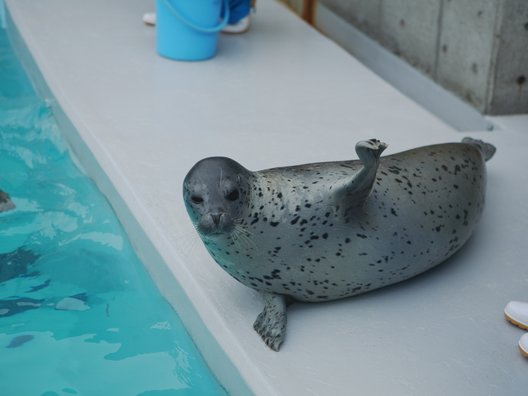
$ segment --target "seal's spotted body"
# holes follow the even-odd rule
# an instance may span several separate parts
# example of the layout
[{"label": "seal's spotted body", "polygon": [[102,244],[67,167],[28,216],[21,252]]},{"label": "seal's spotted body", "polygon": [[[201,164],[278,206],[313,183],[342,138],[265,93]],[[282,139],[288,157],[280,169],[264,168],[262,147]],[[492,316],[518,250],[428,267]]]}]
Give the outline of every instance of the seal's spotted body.
[{"label": "seal's spotted body", "polygon": [[[228,273],[245,285],[273,296],[289,296],[301,301],[327,301],[355,295],[410,278],[442,262],[454,253],[467,241],[483,210],[485,187],[485,149],[491,149],[483,143],[474,141],[424,147],[385,157],[378,158],[386,145],[377,141],[359,142],[357,149],[361,160],[311,164],[250,172],[231,160],[223,158],[207,159],[197,164],[186,178],[184,190],[188,209],[210,254]],[[190,197],[197,191],[209,191],[211,183],[191,176],[204,170],[215,180],[232,180],[231,189],[236,188],[238,196],[235,201],[226,200],[236,208],[236,213],[217,198],[211,201],[192,204]],[[273,319],[260,317],[254,325],[271,347],[277,350],[280,343],[268,328]],[[199,222],[212,213],[216,215],[219,226],[211,232],[201,230]],[[232,226],[222,227],[222,220],[227,225],[231,220]],[[285,315],[281,307],[274,310]]]}]

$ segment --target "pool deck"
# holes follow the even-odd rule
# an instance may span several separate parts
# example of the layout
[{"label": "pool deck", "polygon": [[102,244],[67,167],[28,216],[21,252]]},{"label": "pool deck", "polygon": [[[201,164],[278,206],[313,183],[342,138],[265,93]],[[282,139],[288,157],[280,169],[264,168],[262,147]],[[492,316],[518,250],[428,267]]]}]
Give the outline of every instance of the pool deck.
[{"label": "pool deck", "polygon": [[[81,163],[111,201],[154,279],[179,313],[214,372],[232,394],[285,395],[521,395],[528,389],[528,361],[518,353],[517,343],[523,332],[504,321],[502,311],[509,300],[528,300],[528,241],[525,233],[528,228],[528,116],[492,118],[501,129],[491,132],[459,133],[387,84],[355,59],[273,0],[260,0],[251,31],[243,36],[221,36],[218,55],[210,61],[194,63],[175,62],[159,57],[155,51],[155,29],[142,25],[141,14],[154,8],[151,0],[7,0],[8,24],[14,22],[51,92],[41,87],[50,100]],[[215,155],[230,156],[252,170],[308,162],[355,158],[354,146],[357,140],[374,137],[389,143],[388,154],[422,145],[460,140],[466,135],[487,140],[498,147],[497,155],[489,162],[487,206],[482,221],[470,243],[450,261],[413,280],[359,297],[323,304],[295,304],[289,308],[287,338],[279,354],[267,349],[251,327],[263,304],[257,293],[236,282],[214,263],[199,240],[187,216],[181,197],[182,179],[194,163],[202,158]]]}]

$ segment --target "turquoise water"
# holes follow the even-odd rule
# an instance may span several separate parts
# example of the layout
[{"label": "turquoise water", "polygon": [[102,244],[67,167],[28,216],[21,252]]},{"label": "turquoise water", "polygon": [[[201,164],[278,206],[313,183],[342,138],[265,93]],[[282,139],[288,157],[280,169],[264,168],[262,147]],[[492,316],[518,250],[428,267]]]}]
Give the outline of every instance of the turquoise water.
[{"label": "turquoise water", "polygon": [[10,194],[17,209],[0,214],[0,396],[115,395],[169,396],[174,395],[221,395],[225,394],[208,369],[170,305],[162,298],[135,253],[108,203],[92,182],[74,164],[48,106],[36,95],[9,47],[5,32],[0,28],[0,189]]}]

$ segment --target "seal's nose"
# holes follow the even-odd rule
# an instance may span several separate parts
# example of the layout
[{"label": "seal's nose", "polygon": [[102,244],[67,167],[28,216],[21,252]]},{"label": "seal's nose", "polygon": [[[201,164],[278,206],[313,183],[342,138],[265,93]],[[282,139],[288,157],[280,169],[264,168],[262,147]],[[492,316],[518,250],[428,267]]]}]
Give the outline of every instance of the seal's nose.
[{"label": "seal's nose", "polygon": [[220,213],[213,213],[212,212],[211,217],[215,226],[217,226],[219,225],[222,214]]}]

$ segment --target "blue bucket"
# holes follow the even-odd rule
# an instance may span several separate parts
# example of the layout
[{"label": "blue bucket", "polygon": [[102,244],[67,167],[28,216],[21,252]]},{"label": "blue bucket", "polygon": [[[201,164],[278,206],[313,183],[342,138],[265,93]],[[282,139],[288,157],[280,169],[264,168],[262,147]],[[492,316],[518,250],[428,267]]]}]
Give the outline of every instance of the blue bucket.
[{"label": "blue bucket", "polygon": [[[157,51],[161,56],[176,60],[197,61],[211,58],[216,54],[219,31],[226,25],[229,18],[228,0],[156,0],[156,35]],[[222,3],[224,15],[222,19]]]}]

